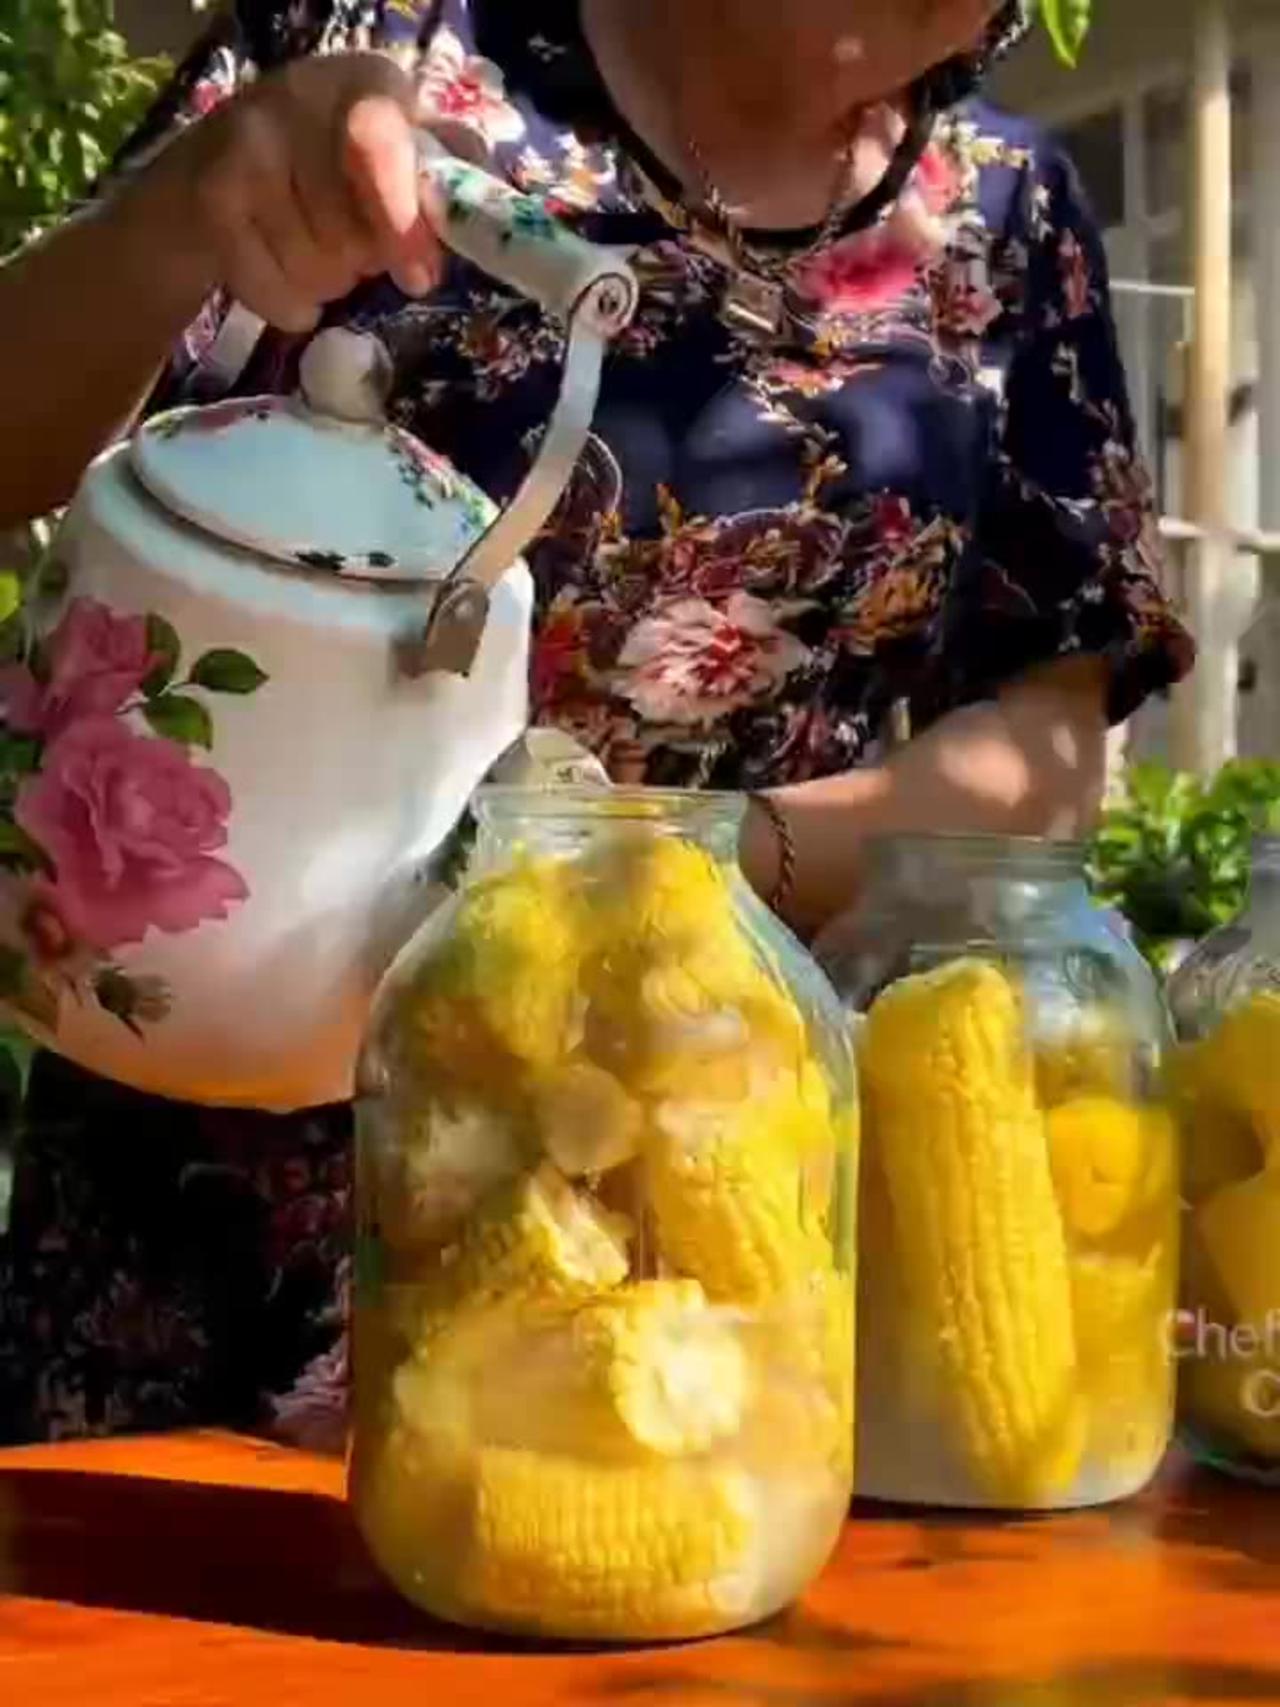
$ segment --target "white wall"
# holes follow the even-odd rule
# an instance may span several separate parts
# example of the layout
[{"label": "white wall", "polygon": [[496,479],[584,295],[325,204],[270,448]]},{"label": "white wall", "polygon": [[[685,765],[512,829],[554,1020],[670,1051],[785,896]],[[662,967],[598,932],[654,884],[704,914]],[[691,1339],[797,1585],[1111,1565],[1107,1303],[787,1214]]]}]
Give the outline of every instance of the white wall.
[{"label": "white wall", "polygon": [[[1177,287],[1189,283],[1178,100],[1188,86],[1194,0],[1115,0],[1103,7],[1080,69],[1073,73],[1058,66],[1043,39],[1034,40],[1012,60],[997,79],[995,94],[1005,105],[1039,114],[1069,136],[1077,123],[1113,107],[1123,114],[1121,154],[1097,199],[1118,213],[1106,241],[1114,275]],[[1269,420],[1280,424],[1280,291],[1273,281],[1265,290],[1266,320],[1260,320],[1261,299],[1255,278],[1258,233],[1280,231],[1280,126],[1272,123],[1280,104],[1280,0],[1241,0],[1234,10],[1238,76],[1233,194],[1237,218],[1237,271],[1233,295],[1233,381],[1249,399],[1232,424],[1229,476],[1232,520],[1243,529],[1279,525],[1280,469],[1262,469],[1259,401],[1271,397]],[[1164,513],[1181,516],[1181,445],[1157,431],[1157,402],[1180,404],[1182,307],[1176,302],[1136,298],[1117,294],[1117,317],[1145,445],[1159,476]],[[1280,757],[1280,559],[1269,563],[1262,578],[1256,558],[1240,558],[1236,585],[1242,612],[1262,579],[1261,611],[1241,642],[1242,668],[1256,677],[1256,686],[1241,698],[1237,749],[1245,756]],[[1169,707],[1158,701],[1141,712],[1129,734],[1129,750],[1139,756],[1168,757]],[[1153,91],[1163,87],[1172,99],[1173,122],[1155,123]],[[1180,556],[1170,552],[1170,591],[1181,603]],[[1275,341],[1269,374],[1259,355],[1269,335]],[[1269,93],[1253,123],[1256,79]],[[1094,142],[1099,172],[1108,172],[1108,156]],[[1115,171],[1123,175],[1124,196],[1118,197]]]}]

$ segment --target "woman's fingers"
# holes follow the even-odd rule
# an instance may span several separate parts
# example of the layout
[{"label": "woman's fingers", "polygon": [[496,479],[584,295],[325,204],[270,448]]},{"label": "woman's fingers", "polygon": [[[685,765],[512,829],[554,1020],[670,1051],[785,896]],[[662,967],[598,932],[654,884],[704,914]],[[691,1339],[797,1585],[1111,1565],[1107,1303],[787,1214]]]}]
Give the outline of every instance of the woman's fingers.
[{"label": "woman's fingers", "polygon": [[350,289],[359,267],[350,225],[328,204],[333,198],[306,193],[307,153],[292,149],[283,128],[258,115],[246,190],[251,222],[290,287],[313,306],[332,301]]},{"label": "woman's fingers", "polygon": [[357,98],[347,113],[344,131],[343,166],[371,235],[378,262],[407,294],[422,295],[438,281],[441,249],[422,208],[414,135],[406,110],[395,101],[377,94]]},{"label": "woman's fingers", "polygon": [[300,289],[280,261],[272,237],[248,216],[241,227],[228,264],[227,285],[237,300],[268,323],[287,333],[302,334],[314,329],[320,317],[320,306],[314,294]]},{"label": "woman's fingers", "polygon": [[182,153],[195,219],[192,227],[214,274],[252,310],[285,331],[305,331],[315,324],[324,305],[345,295],[364,278],[387,271],[408,294],[421,295],[434,286],[440,273],[440,247],[421,203],[413,125],[413,86],[396,65],[379,55],[341,55],[301,63],[264,80],[199,123]]}]

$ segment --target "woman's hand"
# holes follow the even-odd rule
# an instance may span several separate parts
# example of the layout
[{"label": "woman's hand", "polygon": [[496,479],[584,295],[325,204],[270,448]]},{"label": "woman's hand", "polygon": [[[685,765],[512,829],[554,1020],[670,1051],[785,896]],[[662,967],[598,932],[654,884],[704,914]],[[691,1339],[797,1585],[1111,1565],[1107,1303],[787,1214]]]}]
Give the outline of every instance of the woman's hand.
[{"label": "woman's hand", "polygon": [[153,194],[180,226],[209,284],[219,284],[266,322],[288,333],[313,329],[325,304],[343,297],[363,279],[387,272],[409,296],[425,295],[439,277],[441,251],[420,202],[413,133],[415,91],[409,79],[389,58],[373,53],[332,55],[297,63],[245,89],[179,136],[151,168]]},{"label": "woman's hand", "polygon": [[[795,850],[795,887],[781,912],[800,935],[811,936],[858,899],[864,843],[871,836],[942,831],[1075,839],[1091,832],[1106,786],[1108,670],[1101,659],[1080,654],[1043,665],[1009,684],[994,701],[954,711],[890,756],[885,765],[780,789],[772,797],[789,822]],[[771,894],[781,869],[775,835],[763,813],[753,813],[745,821],[741,850],[744,872],[760,894]]]}]

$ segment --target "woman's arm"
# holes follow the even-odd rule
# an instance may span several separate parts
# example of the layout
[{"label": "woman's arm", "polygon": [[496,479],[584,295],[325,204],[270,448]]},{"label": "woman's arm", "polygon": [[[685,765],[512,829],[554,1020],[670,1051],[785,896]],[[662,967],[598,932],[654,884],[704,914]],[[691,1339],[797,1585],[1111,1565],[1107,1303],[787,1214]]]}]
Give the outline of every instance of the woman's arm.
[{"label": "woman's arm", "polygon": [[344,297],[362,278],[388,271],[408,294],[421,295],[435,283],[440,254],[420,202],[411,122],[417,97],[406,74],[382,55],[352,53],[303,62],[255,82],[176,135],[154,160],[45,238],[0,266],[0,370],[6,377],[4,458],[0,458],[0,529],[18,524],[67,500],[86,463],[132,419],[177,338],[217,284],[272,325],[297,333],[311,329],[325,303]]},{"label": "woman's arm", "polygon": [[[879,835],[935,830],[1071,837],[1087,832],[1095,818],[1105,789],[1107,732],[1105,667],[1097,658],[1072,658],[1040,668],[1005,687],[994,701],[953,711],[879,767],[781,789],[771,797],[784,814],[795,846],[793,891],[781,911],[799,935],[811,935],[858,898],[865,840]],[[742,850],[745,874],[761,894],[772,894],[779,877],[782,850],[767,814],[752,809],[744,826]]]},{"label": "woman's arm", "polygon": [[87,462],[129,423],[146,396],[169,349],[198,312],[213,283],[205,259],[189,245],[187,228],[160,174],[150,173],[107,200],[93,204],[0,268],[0,370],[6,375],[5,454],[0,460],[0,530],[44,513],[66,501]]},{"label": "woman's arm", "polygon": [[[920,735],[878,768],[782,791],[775,797],[796,842],[793,900],[782,909],[797,929],[809,935],[856,898],[865,837],[892,832],[961,831],[1079,837],[1092,828],[1105,786],[1107,733],[1151,695],[1184,677],[1194,662],[1194,645],[1161,588],[1161,546],[1152,490],[1140,457],[1112,312],[1105,252],[1074,171],[1056,148],[1042,147],[1020,198],[1025,272],[1010,293],[1020,320],[996,329],[1017,339],[1004,386],[999,436],[977,507],[973,549],[947,594],[942,642],[926,676],[907,685]],[[748,875],[768,895],[779,868],[779,844],[765,812],[752,812],[745,827],[743,852]]]}]

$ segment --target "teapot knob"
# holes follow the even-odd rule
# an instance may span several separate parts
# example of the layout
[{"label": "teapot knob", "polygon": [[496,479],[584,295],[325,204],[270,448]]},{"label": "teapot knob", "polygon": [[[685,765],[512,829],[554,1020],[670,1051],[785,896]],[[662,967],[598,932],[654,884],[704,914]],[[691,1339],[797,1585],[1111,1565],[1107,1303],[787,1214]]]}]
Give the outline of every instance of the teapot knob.
[{"label": "teapot knob", "polygon": [[391,359],[384,345],[372,334],[334,326],[318,333],[309,343],[302,355],[299,368],[300,387],[305,404],[315,413],[349,422],[379,425],[387,418],[385,408],[393,377]]}]

